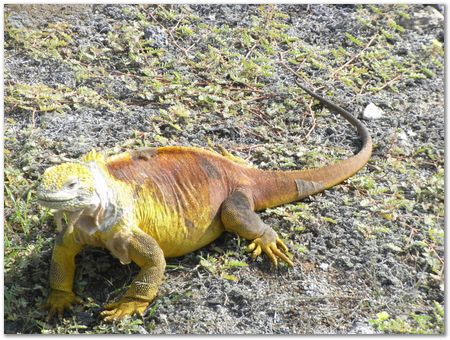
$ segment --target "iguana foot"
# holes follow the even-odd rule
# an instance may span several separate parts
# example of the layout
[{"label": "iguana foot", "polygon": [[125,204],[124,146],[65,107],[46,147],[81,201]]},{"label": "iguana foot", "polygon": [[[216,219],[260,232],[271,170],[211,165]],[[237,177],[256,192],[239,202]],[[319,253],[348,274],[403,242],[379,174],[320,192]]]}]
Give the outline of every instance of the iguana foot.
[{"label": "iguana foot", "polygon": [[288,248],[284,243],[277,235],[273,230],[267,229],[265,233],[260,237],[253,240],[251,244],[247,247],[247,251],[252,253],[252,258],[255,259],[263,252],[267,255],[275,267],[278,265],[278,258],[279,258],[292,267],[294,266],[293,262],[287,257],[288,252]]},{"label": "iguana foot", "polygon": [[60,291],[61,290],[52,289],[46,302],[43,306],[43,308],[48,309],[47,321],[49,321],[53,318],[56,313],[60,319],[63,314],[64,310],[68,310],[72,309],[72,304],[82,304],[82,300],[78,297],[72,292]]},{"label": "iguana foot", "polygon": [[131,316],[135,314],[142,316],[150,302],[134,298],[124,297],[119,300],[119,301],[106,305],[104,311],[100,313],[100,314],[104,321],[110,322],[125,318],[127,316]]},{"label": "iguana foot", "polygon": [[264,252],[276,267],[278,264],[278,258],[287,263],[288,265],[293,266],[293,262],[288,257],[288,248],[278,236],[276,232],[269,226],[265,224],[257,214],[253,211],[254,207],[251,194],[244,190],[238,190],[233,193],[222,204],[221,218],[226,230],[234,232],[241,236],[252,241],[247,250],[251,252],[254,259]]}]

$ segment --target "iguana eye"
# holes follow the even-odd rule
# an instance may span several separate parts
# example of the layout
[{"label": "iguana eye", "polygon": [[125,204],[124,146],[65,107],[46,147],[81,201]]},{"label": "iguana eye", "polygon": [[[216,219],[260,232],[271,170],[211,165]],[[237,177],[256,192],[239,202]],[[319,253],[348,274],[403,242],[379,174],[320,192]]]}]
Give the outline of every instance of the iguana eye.
[{"label": "iguana eye", "polygon": [[66,188],[69,189],[73,189],[77,187],[78,183],[78,181],[74,180],[66,184]]}]

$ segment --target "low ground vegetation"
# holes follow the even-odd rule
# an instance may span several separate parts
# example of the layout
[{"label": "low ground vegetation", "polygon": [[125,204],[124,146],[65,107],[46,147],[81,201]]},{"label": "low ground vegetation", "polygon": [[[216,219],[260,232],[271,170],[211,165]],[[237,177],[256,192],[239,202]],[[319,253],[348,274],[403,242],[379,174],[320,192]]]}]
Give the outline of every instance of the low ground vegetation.
[{"label": "low ground vegetation", "polygon": [[[232,5],[201,6],[115,5],[8,5],[5,9],[5,170],[4,268],[5,272],[5,328],[7,333],[197,333],[443,333],[444,273],[444,147],[443,17],[439,7],[416,5],[367,6],[363,5]],[[121,295],[137,271],[135,265],[124,266],[102,249],[87,249],[79,255],[74,291],[86,302],[57,322],[47,322],[41,306],[48,292],[48,270],[55,230],[50,212],[36,205],[35,187],[45,167],[76,158],[94,148],[110,154],[143,146],[192,145],[197,146],[220,145],[253,165],[267,169],[291,169],[324,165],[355,152],[359,146],[354,129],[307,97],[296,85],[295,76],[282,65],[287,64],[310,86],[359,115],[370,102],[384,110],[382,119],[366,121],[375,142],[373,157],[363,170],[341,185],[304,201],[265,211],[261,217],[284,237],[295,258],[296,268],[272,270],[266,258],[253,262],[243,250],[246,242],[226,233],[211,245],[181,258],[169,260],[165,283],[145,316],[107,325],[98,319],[102,304]]]}]

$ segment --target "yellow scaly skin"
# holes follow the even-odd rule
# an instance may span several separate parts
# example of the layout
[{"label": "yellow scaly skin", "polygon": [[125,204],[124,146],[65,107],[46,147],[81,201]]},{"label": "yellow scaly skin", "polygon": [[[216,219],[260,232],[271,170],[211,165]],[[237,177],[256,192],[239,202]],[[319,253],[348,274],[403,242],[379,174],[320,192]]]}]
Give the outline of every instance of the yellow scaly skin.
[{"label": "yellow scaly skin", "polygon": [[106,306],[101,315],[107,322],[135,314],[143,314],[148,305],[155,297],[162,280],[165,266],[165,258],[181,256],[207,245],[226,231],[233,232],[251,241],[248,248],[254,259],[264,252],[275,266],[281,261],[293,266],[287,247],[274,230],[263,222],[255,212],[268,208],[295,201],[322,191],[343,181],[354,174],[366,164],[370,157],[372,149],[371,138],[365,126],[345,110],[301,86],[307,92],[326,106],[340,114],[357,128],[363,143],[361,150],[352,157],[321,168],[289,171],[262,171],[248,165],[222,149],[222,154],[192,147],[167,147],[126,152],[106,159],[94,151],[88,154],[78,163],[65,163],[46,170],[37,191],[38,200],[42,205],[55,210],[55,220],[60,231],[53,250],[50,273],[50,293],[46,305],[49,310],[49,319],[55,314],[60,315],[79,300],[72,291],[76,254],[87,245],[107,248],[123,265],[134,261],[141,269],[128,290],[120,300]]},{"label": "yellow scaly skin", "polygon": [[[117,302],[106,305],[102,315],[105,321],[110,321],[134,314],[143,314],[150,301],[154,299],[162,279],[165,266],[164,254],[156,242],[137,227],[136,217],[129,204],[134,201],[130,188],[107,175],[103,157],[94,151],[84,157],[85,163],[66,163],[47,169],[38,190],[38,199],[41,204],[64,214],[69,223],[58,235],[52,255],[50,274],[50,293],[45,306],[49,311],[48,320],[56,314],[61,317],[64,309],[70,309],[72,304],[82,302],[72,291],[75,268],[75,257],[85,245],[106,247],[124,264],[132,261],[141,267],[141,271],[135,279],[122,299]],[[122,217],[116,220],[112,217],[107,217],[101,205],[110,203],[116,205],[116,209],[121,211]],[[100,191],[109,189],[111,198],[105,198],[106,193]],[[103,185],[98,185],[99,176],[104,179]],[[100,202],[103,200],[114,200],[110,202]],[[91,174],[94,168],[95,175]]]},{"label": "yellow scaly skin", "polygon": [[[163,276],[165,265],[165,257],[176,257],[193,251],[213,241],[225,230],[233,231],[253,241],[248,248],[254,259],[264,251],[274,264],[278,264],[277,257],[292,266],[292,262],[287,255],[287,247],[272,229],[264,224],[245,201],[245,196],[231,195],[230,180],[220,175],[220,161],[225,168],[233,166],[240,170],[242,166],[227,154],[223,156],[202,149],[169,147],[158,149],[164,162],[179,158],[176,164],[155,172],[160,175],[167,172],[159,181],[150,174],[145,175],[146,182],[140,184],[118,179],[108,167],[119,164],[121,169],[134,164],[142,157],[154,153],[148,150],[125,153],[106,159],[94,151],[85,156],[80,163],[66,163],[47,169],[38,188],[38,202],[56,211],[55,217],[61,230],[56,240],[52,256],[50,275],[50,294],[45,305],[49,310],[49,319],[57,313],[60,317],[65,309],[70,309],[71,305],[80,301],[72,291],[76,255],[85,245],[105,247],[124,264],[133,261],[142,269],[122,298],[117,302],[106,305],[101,315],[107,322],[135,314],[143,314],[146,308],[156,295]],[[201,170],[194,171],[192,181],[186,180],[187,187],[178,186],[177,180],[166,182],[165,177],[173,175],[169,169],[185,166],[187,171],[192,169],[192,159],[198,159],[207,173],[203,182],[195,177]],[[237,188],[248,184],[251,180],[243,175]],[[239,205],[244,205],[244,212],[237,211]],[[62,226],[63,215],[68,223]],[[237,198],[226,201],[228,196]],[[136,178],[132,170],[130,177]]]}]

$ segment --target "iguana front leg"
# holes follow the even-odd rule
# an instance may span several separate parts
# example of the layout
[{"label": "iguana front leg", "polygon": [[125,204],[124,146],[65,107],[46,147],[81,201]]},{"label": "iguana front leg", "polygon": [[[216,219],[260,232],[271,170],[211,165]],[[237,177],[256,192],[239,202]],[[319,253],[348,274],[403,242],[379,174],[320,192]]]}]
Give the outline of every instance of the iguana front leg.
[{"label": "iguana front leg", "polygon": [[155,297],[162,281],[166,263],[162,250],[154,239],[140,230],[134,230],[131,238],[128,242],[128,254],[131,260],[137,264],[141,269],[139,273],[133,281],[129,289],[119,301],[106,305],[104,310],[101,314],[105,321],[111,321],[123,318],[134,314],[143,315],[148,305]]},{"label": "iguana front leg", "polygon": [[53,251],[50,269],[50,286],[51,290],[47,300],[43,307],[49,310],[47,320],[49,320],[56,314],[61,317],[65,309],[70,309],[73,303],[81,303],[81,300],[73,293],[72,289],[75,270],[75,257],[85,245],[75,239],[74,233],[69,233],[62,231],[57,237]]},{"label": "iguana front leg", "polygon": [[243,190],[234,191],[234,193],[222,203],[221,218],[226,230],[234,232],[243,237],[253,242],[248,246],[248,250],[252,252],[252,257],[255,258],[263,252],[267,255],[275,266],[277,266],[279,258],[292,267],[293,263],[286,255],[288,248],[271,227],[265,224],[253,210],[253,204],[249,194]]}]

